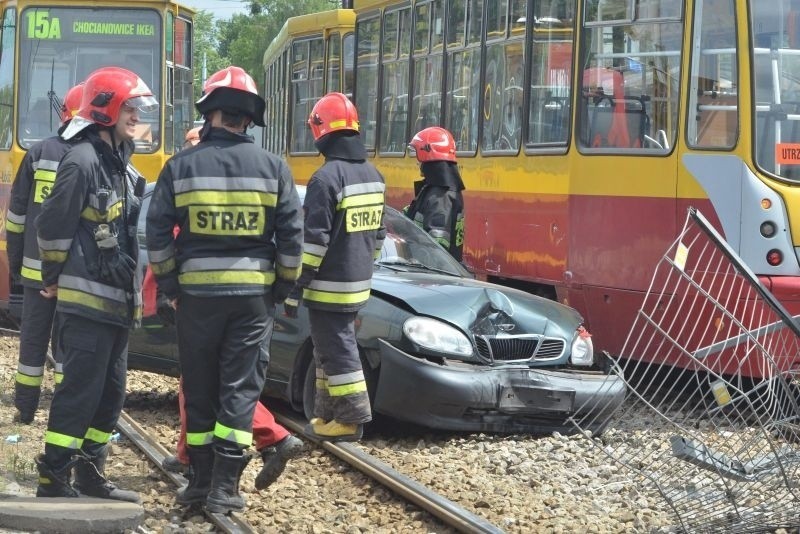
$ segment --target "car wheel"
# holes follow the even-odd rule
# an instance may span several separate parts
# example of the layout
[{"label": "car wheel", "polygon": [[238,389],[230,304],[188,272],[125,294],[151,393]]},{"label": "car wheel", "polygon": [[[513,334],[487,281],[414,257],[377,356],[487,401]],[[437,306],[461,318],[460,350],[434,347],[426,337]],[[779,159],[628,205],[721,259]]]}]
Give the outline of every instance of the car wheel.
[{"label": "car wheel", "polygon": [[315,396],[316,369],[313,358],[311,358],[306,368],[303,384],[303,411],[306,418],[310,421],[313,417],[313,412]]}]

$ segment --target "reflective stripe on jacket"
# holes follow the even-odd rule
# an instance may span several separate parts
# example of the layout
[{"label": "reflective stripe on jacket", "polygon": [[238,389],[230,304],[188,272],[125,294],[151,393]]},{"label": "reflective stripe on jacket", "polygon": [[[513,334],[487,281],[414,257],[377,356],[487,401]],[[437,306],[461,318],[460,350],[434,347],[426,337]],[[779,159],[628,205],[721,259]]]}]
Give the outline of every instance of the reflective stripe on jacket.
[{"label": "reflective stripe on jacket", "polygon": [[138,257],[136,225],[142,199],[135,195],[136,182],[142,177],[127,162],[133,149],[132,145],[123,145],[123,154],[118,155],[91,129],[66,153],[59,166],[55,184],[49,197],[43,202],[41,212],[36,221],[38,242],[44,286],[58,284],[58,311],[77,315],[101,322],[128,327],[138,324],[141,318],[141,274],[137,268],[131,287],[116,287],[100,279],[98,267],[100,252],[93,234],[100,223],[108,224],[117,234],[120,248],[135,261]]},{"label": "reflective stripe on jacket", "polygon": [[26,154],[18,171],[11,189],[11,195],[6,219],[7,239],[7,250],[10,272],[15,276],[19,276],[24,286],[42,288],[41,266],[36,235],[36,229],[33,223],[40,212],[42,202],[51,193],[59,163],[72,145],[58,136],[53,136],[33,145]]},{"label": "reflective stripe on jacket", "polygon": [[[301,206],[290,171],[281,159],[253,144],[252,137],[233,133],[221,128],[213,128],[196,147],[181,152],[167,162],[157,181],[147,216],[147,244],[149,261],[161,289],[168,298],[176,298],[180,290],[196,296],[257,295],[267,293],[277,276],[288,281],[296,281],[300,272],[302,237]],[[172,229],[177,224],[181,230],[175,238]]]},{"label": "reflective stripe on jacket", "polygon": [[300,284],[303,288],[303,299],[308,307],[336,311],[354,311],[359,309],[369,300],[374,257],[380,252],[385,234],[383,219],[385,187],[383,178],[371,163],[364,161],[349,161],[330,158],[312,177],[308,185],[304,203],[305,223],[303,254],[303,273]]}]

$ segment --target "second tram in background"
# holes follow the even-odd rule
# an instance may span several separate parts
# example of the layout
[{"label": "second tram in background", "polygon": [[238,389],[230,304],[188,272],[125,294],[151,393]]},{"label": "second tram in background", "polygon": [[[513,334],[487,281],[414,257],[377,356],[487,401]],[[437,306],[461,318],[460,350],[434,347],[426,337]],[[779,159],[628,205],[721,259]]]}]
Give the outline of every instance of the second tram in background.
[{"label": "second tram in background", "polygon": [[95,69],[106,66],[121,66],[137,73],[152,90],[161,105],[158,112],[141,115],[135,139],[136,149],[132,162],[149,181],[155,180],[164,163],[182,144],[185,133],[191,127],[193,119],[192,30],[194,11],[167,0],[72,0],[66,1],[0,0],[2,23],[0,30],[0,180],[0,251],[0,303],[6,302],[8,294],[8,265],[5,253],[5,217],[12,182],[26,150],[36,142],[56,134],[60,124],[58,104],[68,89],[83,80]]},{"label": "second tram in background", "polygon": [[[548,296],[576,307],[586,318],[597,348],[619,354],[659,258],[675,239],[689,206],[696,206],[724,233],[726,240],[792,314],[800,313],[800,79],[800,0],[415,0],[355,0],[356,25],[354,94],[366,146],[388,183],[387,200],[397,208],[409,202],[418,173],[415,159],[405,151],[412,134],[429,125],[442,125],[454,133],[466,193],[465,262],[481,277]],[[331,88],[313,84],[339,63],[325,63],[321,47],[316,61],[292,54],[283,65],[285,104],[275,119],[287,117],[277,140],[292,159],[308,156],[310,147],[301,143],[308,113],[307,98]],[[784,366],[797,366],[800,355],[785,355]],[[713,326],[717,318],[704,316],[698,319]]]}]

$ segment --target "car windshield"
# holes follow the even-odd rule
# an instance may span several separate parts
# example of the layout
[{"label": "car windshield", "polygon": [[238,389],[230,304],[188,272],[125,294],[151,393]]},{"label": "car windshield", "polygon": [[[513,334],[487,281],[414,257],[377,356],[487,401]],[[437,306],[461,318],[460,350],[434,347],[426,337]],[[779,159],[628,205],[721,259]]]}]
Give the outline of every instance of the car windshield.
[{"label": "car windshield", "polygon": [[[422,229],[418,227],[407,217],[393,208],[386,206],[383,221],[387,231],[380,257],[375,261],[376,265],[392,269],[405,271],[411,269],[425,270],[460,277],[469,277],[470,273]],[[297,189],[302,203],[305,197],[306,187],[298,184]]]},{"label": "car windshield", "polygon": [[468,275],[460,264],[425,232],[414,224],[411,220],[401,213],[387,206],[384,215],[384,224],[387,230],[387,234],[381,252],[381,257],[375,262],[379,265],[418,268],[458,276]]}]

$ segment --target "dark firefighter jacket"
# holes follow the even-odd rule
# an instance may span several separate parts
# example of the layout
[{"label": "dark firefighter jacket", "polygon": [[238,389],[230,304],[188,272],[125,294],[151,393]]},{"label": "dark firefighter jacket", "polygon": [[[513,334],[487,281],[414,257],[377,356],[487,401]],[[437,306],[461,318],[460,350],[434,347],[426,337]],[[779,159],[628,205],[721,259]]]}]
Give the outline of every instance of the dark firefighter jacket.
[{"label": "dark firefighter jacket", "polygon": [[19,280],[24,286],[42,288],[41,264],[36,236],[36,231],[34,222],[41,210],[42,201],[51,193],[59,163],[72,144],[59,136],[53,136],[37,143],[30,147],[23,159],[11,189],[11,195],[7,218],[7,252],[10,272],[15,280]]},{"label": "dark firefighter jacket", "polygon": [[141,195],[144,179],[128,162],[133,151],[133,143],[123,143],[121,152],[114,151],[109,144],[103,141],[95,130],[89,128],[80,140],[76,141],[60,163],[52,192],[42,205],[42,210],[36,221],[39,251],[42,262],[42,279],[45,286],[58,283],[57,311],[79,315],[100,322],[123,326],[138,325],[141,318],[141,278],[135,275],[129,287],[117,287],[101,279],[98,270],[100,251],[94,236],[99,224],[108,224],[117,235],[120,249],[135,261],[138,256],[136,225],[141,203]]},{"label": "dark firefighter jacket", "polygon": [[422,163],[423,180],[415,182],[415,198],[406,211],[406,215],[438,242],[458,261],[462,261],[464,233],[464,208],[462,192],[464,187],[455,163],[443,161]]},{"label": "dark firefighter jacket", "polygon": [[325,162],[315,173],[309,181],[304,202],[305,222],[303,253],[303,273],[298,285],[303,287],[303,299],[308,307],[336,311],[355,311],[362,307],[369,299],[374,259],[379,255],[386,232],[383,223],[385,185],[383,177],[367,159],[359,136],[342,136],[335,133],[323,136],[317,146],[325,157]]},{"label": "dark firefighter jacket", "polygon": [[[149,260],[161,291],[170,299],[176,298],[180,291],[202,297],[267,294],[276,277],[292,283],[299,277],[302,249],[302,223],[301,206],[292,176],[286,164],[279,158],[255,145],[250,136],[230,132],[222,128],[210,128],[195,147],[182,151],[167,162],[158,179],[147,215],[146,235]],[[176,238],[172,232],[176,224],[180,229]]]}]

